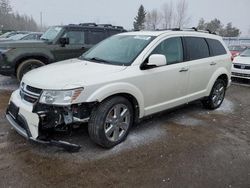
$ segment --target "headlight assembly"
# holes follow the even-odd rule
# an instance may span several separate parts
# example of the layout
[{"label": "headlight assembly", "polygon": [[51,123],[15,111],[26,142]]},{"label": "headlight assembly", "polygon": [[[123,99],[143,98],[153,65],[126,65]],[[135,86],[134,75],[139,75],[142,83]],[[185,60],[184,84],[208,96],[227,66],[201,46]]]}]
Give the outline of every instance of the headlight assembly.
[{"label": "headlight assembly", "polygon": [[46,104],[61,105],[71,105],[79,96],[82,93],[83,89],[84,88],[76,88],[78,89],[66,90],[44,90],[40,98],[40,103]]}]

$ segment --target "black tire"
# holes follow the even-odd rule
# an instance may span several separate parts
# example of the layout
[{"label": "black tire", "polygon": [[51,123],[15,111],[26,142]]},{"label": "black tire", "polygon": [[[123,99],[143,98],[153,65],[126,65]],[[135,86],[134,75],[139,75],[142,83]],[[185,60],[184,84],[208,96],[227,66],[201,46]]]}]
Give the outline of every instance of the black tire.
[{"label": "black tire", "polygon": [[225,95],[226,91],[226,85],[225,81],[221,79],[217,79],[213,87],[209,96],[204,98],[202,101],[204,108],[212,110],[216,109],[220,107],[224,100]]},{"label": "black tire", "polygon": [[[94,108],[91,114],[90,119],[88,126],[88,131],[91,139],[97,144],[102,146],[103,147],[107,148],[111,148],[117,145],[125,140],[129,132],[129,130],[133,123],[134,115],[133,109],[131,104],[126,98],[118,96],[107,99],[98,105],[96,108]],[[120,113],[119,118],[113,118],[116,116],[110,116],[113,112],[115,114],[115,110],[114,111],[114,112],[111,110],[115,109],[116,109],[116,113],[117,115],[117,111]],[[127,109],[127,112],[125,113],[126,117],[122,117],[121,115],[124,110]],[[121,137],[117,138],[117,140],[115,139],[117,136],[117,131]],[[113,129],[115,126],[113,134],[108,135]],[[123,126],[121,124],[125,125],[125,126],[121,127]],[[113,119],[110,121],[108,120]],[[125,127],[124,131],[123,129]]]},{"label": "black tire", "polygon": [[25,74],[30,71],[36,68],[38,68],[45,65],[46,64],[41,61],[36,59],[29,59],[24,61],[18,66],[16,74],[16,76],[18,80],[18,81],[22,81],[21,80],[24,75]]}]

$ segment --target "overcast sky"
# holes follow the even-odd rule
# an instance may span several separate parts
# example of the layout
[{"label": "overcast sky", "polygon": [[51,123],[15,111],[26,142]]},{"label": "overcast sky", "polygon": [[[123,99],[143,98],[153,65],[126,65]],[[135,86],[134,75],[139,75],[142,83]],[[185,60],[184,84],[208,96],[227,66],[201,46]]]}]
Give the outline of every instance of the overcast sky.
[{"label": "overcast sky", "polygon": [[[74,23],[90,22],[109,23],[123,26],[127,29],[132,28],[133,19],[137,12],[139,5],[143,4],[147,10],[151,10],[155,8],[160,9],[163,4],[171,0],[10,0],[15,12],[16,11],[33,16],[37,22],[40,22],[40,12],[43,12],[43,20],[46,25],[52,25]],[[231,22],[236,26],[242,30],[244,34],[249,33],[250,27],[250,0],[187,0],[189,7],[189,14],[191,17],[190,26],[197,26],[198,20],[202,17],[206,20],[210,20],[216,17],[221,20],[224,24]],[[172,0],[175,4],[177,0]]]}]

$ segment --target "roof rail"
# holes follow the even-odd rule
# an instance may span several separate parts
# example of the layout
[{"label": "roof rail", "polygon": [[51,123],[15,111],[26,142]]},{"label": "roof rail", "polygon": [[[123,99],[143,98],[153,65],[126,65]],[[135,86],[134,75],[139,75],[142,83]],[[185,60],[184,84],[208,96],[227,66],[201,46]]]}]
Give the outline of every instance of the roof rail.
[{"label": "roof rail", "polygon": [[107,27],[113,27],[113,25],[111,24],[98,24],[98,26]]},{"label": "roof rail", "polygon": [[78,25],[83,26],[97,26],[97,24],[95,23],[81,23]]},{"label": "roof rail", "polygon": [[217,35],[217,33],[215,32],[211,32],[211,31],[207,29],[208,30],[200,30],[196,27],[191,27],[193,28],[185,28],[176,30],[176,28],[170,30],[177,31],[191,31],[200,32],[212,34]]},{"label": "roof rail", "polygon": [[103,24],[89,23],[81,23],[78,25],[82,26],[97,27],[111,28],[116,29],[124,30],[125,29],[121,26],[114,26],[111,24]]}]

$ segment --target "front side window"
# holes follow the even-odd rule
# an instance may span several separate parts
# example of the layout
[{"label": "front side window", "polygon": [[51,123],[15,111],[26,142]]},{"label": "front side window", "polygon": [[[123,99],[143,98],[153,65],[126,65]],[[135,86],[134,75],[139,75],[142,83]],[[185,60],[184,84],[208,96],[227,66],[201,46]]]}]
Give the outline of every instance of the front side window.
[{"label": "front side window", "polygon": [[183,50],[182,41],[180,37],[173,37],[175,38],[171,38],[167,39],[159,44],[153,51],[151,54],[158,54],[165,55],[165,56],[167,60],[167,64],[173,64],[181,62],[183,62]]},{"label": "front side window", "polygon": [[190,60],[194,60],[210,57],[209,50],[208,46],[204,38],[194,37],[184,37],[186,45],[188,59]]},{"label": "front side window", "polygon": [[69,38],[69,44],[84,44],[85,42],[85,35],[83,31],[66,31],[66,32],[63,37],[68,38]]},{"label": "front side window", "polygon": [[139,35],[115,35],[105,40],[98,44],[82,56],[79,58],[81,59],[95,62],[102,63],[118,65],[123,65],[128,66],[132,64],[135,59],[146,47],[155,37],[151,36]]}]

